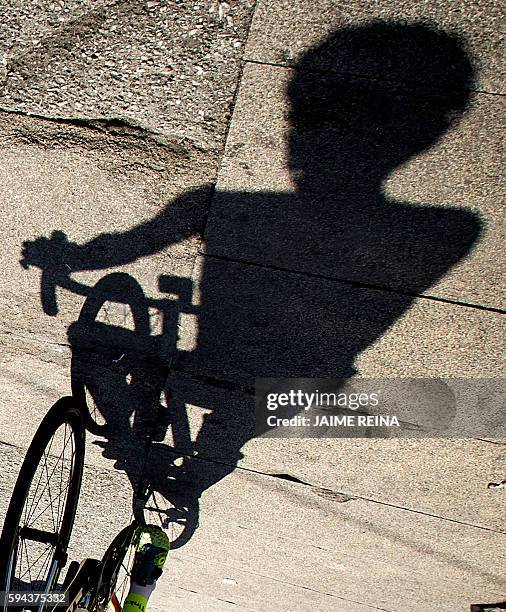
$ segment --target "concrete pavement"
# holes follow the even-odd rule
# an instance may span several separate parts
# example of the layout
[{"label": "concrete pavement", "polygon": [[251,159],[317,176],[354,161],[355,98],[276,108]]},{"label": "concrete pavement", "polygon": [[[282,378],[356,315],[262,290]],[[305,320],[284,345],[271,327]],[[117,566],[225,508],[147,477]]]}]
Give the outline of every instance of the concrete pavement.
[{"label": "concrete pavement", "polygon": [[[504,375],[504,231],[501,181],[504,68],[499,50],[501,14],[497,4],[425,3],[259,2],[76,2],[18,3],[3,6],[3,80],[0,93],[2,250],[3,281],[0,296],[0,523],[25,449],[47,407],[70,389],[68,328],[79,314],[85,295],[57,288],[58,315],[50,318],[42,309],[39,265],[55,258],[54,243],[36,240],[62,230],[70,241],[62,260],[83,288],[114,270],[135,276],[150,300],[152,334],[162,334],[157,308],[176,326],[168,300],[179,299],[178,340],[169,342],[162,369],[171,367],[165,388],[175,406],[187,407],[193,445],[171,429],[153,446],[146,471],[163,479],[172,469],[169,446],[197,451],[185,486],[200,492],[198,527],[188,543],[174,551],[153,602],[153,610],[315,610],[464,611],[477,602],[504,602],[504,493],[486,487],[505,478],[505,440],[252,439],[252,387],[255,376],[308,376],[498,378]],[[89,435],[85,486],[72,543],[74,555],[99,554],[130,515],[133,478],[144,457],[129,458],[125,469],[113,443]],[[25,240],[33,268],[19,266]]]}]

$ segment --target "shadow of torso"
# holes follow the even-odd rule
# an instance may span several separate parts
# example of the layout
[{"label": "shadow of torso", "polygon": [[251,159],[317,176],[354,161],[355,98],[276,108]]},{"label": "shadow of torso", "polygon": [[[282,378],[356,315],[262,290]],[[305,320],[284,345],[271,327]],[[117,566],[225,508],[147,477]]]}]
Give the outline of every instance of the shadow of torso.
[{"label": "shadow of torso", "polygon": [[354,197],[343,202],[343,195],[259,192],[255,193],[221,192],[216,195],[206,237],[206,255],[199,280],[201,300],[198,343],[194,355],[184,357],[185,366],[212,375],[237,377],[249,382],[256,376],[317,376],[340,377],[352,374],[357,356],[381,337],[412,304],[416,295],[425,292],[469,252],[480,231],[479,219],[469,211],[439,206],[421,206],[385,200],[381,194],[365,201]]}]

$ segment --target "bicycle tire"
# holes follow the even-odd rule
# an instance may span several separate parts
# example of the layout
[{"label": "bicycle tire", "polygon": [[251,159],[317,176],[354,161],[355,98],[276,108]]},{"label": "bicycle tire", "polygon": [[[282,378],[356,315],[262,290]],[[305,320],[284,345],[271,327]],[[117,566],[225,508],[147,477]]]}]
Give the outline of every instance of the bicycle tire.
[{"label": "bicycle tire", "polygon": [[[77,563],[73,574],[66,578],[61,590],[65,590],[68,597],[69,609],[75,610],[74,606],[80,606],[76,609],[85,609],[91,612],[104,612],[111,609],[110,604],[114,598],[120,606],[124,603],[130,587],[130,577],[134,559],[135,550],[133,544],[134,535],[138,524],[135,520],[116,535],[103,556],[101,561],[88,558],[81,564]],[[126,570],[122,593],[118,596],[117,585],[122,568]],[[67,573],[71,572],[72,562]],[[113,606],[115,610],[118,606]]]},{"label": "bicycle tire", "polygon": [[[127,305],[131,310],[134,326],[134,333],[136,338],[149,338],[150,332],[149,312],[145,304],[145,296],[141,286],[134,278],[125,273],[112,273],[99,280],[91,290],[83,305],[78,318],[77,325],[83,325],[85,329],[91,327],[96,320],[99,313],[106,302],[117,302]],[[92,433],[98,435],[105,435],[108,431],[107,423],[103,424],[99,422],[100,411],[93,398],[94,375],[88,366],[90,352],[94,353],[95,357],[100,354],[100,346],[88,346],[83,353],[74,347],[71,362],[71,381],[72,393],[81,408],[86,428]],[[90,344],[93,344],[93,337]]]},{"label": "bicycle tire", "polygon": [[[112,596],[115,595],[120,605],[123,605],[129,590],[131,573],[134,557],[133,539],[138,523],[135,521],[129,525],[122,529],[115,537],[109,546],[102,559],[101,564],[102,568],[95,606],[99,609],[106,609]],[[122,584],[119,586],[120,590],[118,593],[118,583],[122,569],[124,574],[121,578]]]},{"label": "bicycle tire", "polygon": [[[80,411],[72,397],[64,397],[56,402],[42,420],[30,444],[21,467],[6,514],[0,541],[0,591],[22,590],[21,586],[27,585],[27,590],[45,591],[55,588],[61,570],[66,564],[67,550],[75,518],[83,473],[85,446],[85,430]],[[31,542],[38,551],[44,543],[48,548],[47,574],[34,582],[28,565],[28,576],[30,583],[20,580],[27,574],[23,572],[23,553],[26,561],[29,557],[27,542]],[[45,507],[40,511],[40,501],[44,505],[48,499],[53,503],[49,487],[58,465],[61,476],[68,471],[68,484],[64,490],[60,482],[58,489],[59,493],[53,500],[58,502],[56,521],[52,506],[50,515],[54,533],[44,529],[45,522],[49,524],[49,517],[44,517]],[[58,458],[51,451],[58,448],[58,438],[64,426],[64,442],[62,452]],[[46,475],[49,495],[44,495],[46,485],[41,486],[42,480],[35,480],[38,473]],[[71,457],[69,466],[65,462],[64,453],[70,440]],[[35,503],[29,496],[36,481],[34,497],[40,496]],[[12,610],[16,607],[3,605],[0,610]]]}]

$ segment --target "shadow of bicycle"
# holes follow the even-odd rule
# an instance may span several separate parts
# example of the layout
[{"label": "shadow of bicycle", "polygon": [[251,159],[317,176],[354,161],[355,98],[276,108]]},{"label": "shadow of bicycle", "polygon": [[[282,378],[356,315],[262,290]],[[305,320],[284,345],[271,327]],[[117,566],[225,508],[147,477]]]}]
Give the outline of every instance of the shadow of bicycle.
[{"label": "shadow of bicycle", "polygon": [[[164,299],[148,299],[136,279],[125,273],[113,273],[103,277],[93,288],[80,287],[80,293],[87,295],[77,321],[69,326],[68,337],[72,352],[71,374],[72,392],[82,408],[88,430],[99,437],[93,442],[103,449],[103,457],[114,461],[114,467],[127,475],[134,491],[133,510],[136,515],[149,523],[159,523],[170,533],[174,549],[188,541],[198,524],[198,494],[185,475],[194,453],[192,438],[185,403],[178,400],[166,386],[172,357],[177,351],[179,316],[195,312],[191,304],[192,286],[188,279],[165,276],[160,277],[160,290],[169,295]],[[65,280],[60,276],[59,284],[65,286]]]},{"label": "shadow of bicycle", "polygon": [[[187,541],[198,524],[198,500],[204,491],[235,470],[243,445],[254,436],[254,402],[250,391],[254,377],[322,377],[346,379],[357,373],[357,357],[372,346],[411,308],[415,300],[469,254],[482,232],[481,218],[473,211],[440,203],[426,205],[389,198],[384,186],[394,171],[438,143],[467,110],[474,81],[474,67],[462,39],[422,24],[372,22],[338,30],[301,57],[286,88],[289,105],[286,140],[293,191],[226,191],[214,193],[212,218],[205,231],[206,253],[198,276],[199,310],[192,310],[193,284],[187,280],[162,279],[160,288],[168,298],[149,300],[135,280],[126,274],[107,275],[91,291],[65,280],[65,266],[73,272],[116,268],[153,255],[179,242],[202,235],[207,218],[204,202],[213,194],[208,185],[189,191],[163,207],[157,215],[121,232],[103,233],[84,244],[42,237],[24,245],[24,263],[52,270],[60,285],[87,298],[78,321],[69,328],[74,393],[89,410],[88,428],[99,436],[104,455],[126,472],[136,493],[136,507],[157,509],[162,521],[174,521],[180,529],[175,546]],[[198,318],[195,349],[186,353],[177,347],[179,316],[184,311]],[[56,313],[47,277],[40,290],[47,315]],[[193,404],[210,409],[195,427],[188,417],[187,406]],[[176,372],[180,378],[172,388],[171,377]],[[243,395],[235,397],[233,380]]]}]

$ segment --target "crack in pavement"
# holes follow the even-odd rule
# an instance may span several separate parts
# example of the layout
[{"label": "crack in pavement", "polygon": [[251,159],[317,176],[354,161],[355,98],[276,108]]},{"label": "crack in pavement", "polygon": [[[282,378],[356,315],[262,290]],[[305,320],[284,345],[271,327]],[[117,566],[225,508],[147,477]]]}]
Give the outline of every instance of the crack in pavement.
[{"label": "crack in pavement", "polygon": [[91,131],[109,135],[115,137],[131,138],[133,140],[151,140],[157,144],[165,147],[174,153],[181,155],[188,156],[188,149],[190,148],[201,151],[200,147],[187,138],[167,136],[142,124],[120,116],[82,117],[65,117],[46,115],[28,111],[16,110],[0,107],[0,113],[11,116],[32,119],[57,125],[77,127],[87,129]]},{"label": "crack in pavement", "polygon": [[[184,456],[196,461],[200,461],[213,464],[233,467],[237,470],[269,478],[274,478],[279,480],[290,481],[297,485],[307,486],[314,490],[315,493],[341,503],[348,501],[359,500],[383,506],[453,523],[497,534],[506,535],[506,531],[503,531],[488,527],[454,519],[436,514],[403,506],[360,495],[351,495],[341,492],[325,488],[311,483],[305,482],[294,476],[287,474],[279,474],[266,472],[238,465],[199,455],[190,455],[186,452],[179,451],[175,448],[167,447],[167,452],[179,456]],[[324,494],[328,493],[328,497]]]},{"label": "crack in pavement", "polygon": [[[311,68],[305,67],[302,69],[295,64],[284,64],[277,62],[265,60],[261,60],[248,57],[244,57],[243,62],[255,65],[273,67],[292,71],[305,72],[318,75],[338,77],[344,79],[353,79],[374,82],[381,82],[392,85],[409,87],[427,91],[428,92],[437,93],[441,91],[441,87],[418,81],[399,80],[383,78],[380,80],[376,78],[359,73],[347,72],[339,72],[321,68]],[[504,97],[506,93],[500,92],[489,91],[481,89],[469,88],[469,92],[486,95]],[[452,91],[454,88],[447,86],[444,91]]]},{"label": "crack in pavement", "polygon": [[[291,482],[296,485],[310,487],[318,496],[340,503],[356,500],[360,500],[441,520],[473,528],[504,535],[504,531],[436,514],[362,495],[352,494],[332,490],[303,480],[296,476],[286,473],[271,473],[238,465],[233,462],[221,461],[219,459],[203,455],[193,456],[183,449],[171,448],[167,446],[166,448],[169,453],[179,456],[184,455],[194,461],[203,461],[210,464],[226,466],[249,473],[253,473],[265,477]],[[170,374],[185,374],[191,379],[202,381],[213,386],[224,388],[228,390],[238,391],[252,395],[255,390],[228,381],[224,381],[206,376],[195,376],[181,370],[171,369]],[[34,337],[20,335],[9,331],[0,333],[25,339],[33,340],[43,345],[45,341]],[[64,346],[70,348],[68,344],[54,343],[47,342],[54,346]],[[143,464],[147,461],[149,449],[146,449]],[[489,440],[475,440],[490,444]],[[1,441],[0,443],[9,444]]]},{"label": "crack in pavement", "polygon": [[238,258],[233,258],[229,256],[214,255],[200,251],[200,255],[207,258],[248,266],[297,275],[338,283],[345,284],[356,288],[377,291],[387,292],[452,305],[500,314],[506,314],[506,309],[489,306],[426,294],[421,294],[381,285],[379,285],[330,276],[323,274],[305,271],[293,270],[289,268],[263,263],[259,263]]},{"label": "crack in pavement", "polygon": [[[310,487],[319,496],[339,503],[343,503],[348,501],[359,500],[413,513],[465,526],[498,534],[505,535],[505,531],[500,530],[451,518],[417,509],[392,503],[362,495],[352,494],[336,491],[326,488],[304,481],[297,477],[290,474],[265,472],[261,470],[257,470],[203,455],[191,455],[183,449],[171,448],[167,446],[167,452],[179,456],[185,456],[194,461],[201,461],[216,465],[220,465],[229,467],[249,473],[253,473],[265,477],[292,482],[293,484]],[[234,386],[234,384],[223,381],[225,388],[232,390],[244,390],[239,386]],[[183,373],[185,372],[171,370],[172,373]],[[208,382],[210,377],[202,377]],[[5,443],[0,440],[0,444]],[[145,459],[147,462],[147,453]]]}]

